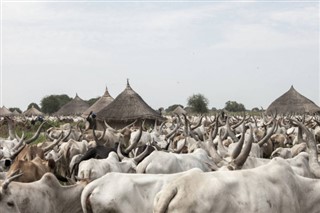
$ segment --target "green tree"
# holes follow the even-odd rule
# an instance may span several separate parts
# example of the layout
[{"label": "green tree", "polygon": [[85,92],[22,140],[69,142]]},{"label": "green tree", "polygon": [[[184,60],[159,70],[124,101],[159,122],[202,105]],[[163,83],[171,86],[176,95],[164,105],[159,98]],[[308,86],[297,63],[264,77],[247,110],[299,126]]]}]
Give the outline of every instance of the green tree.
[{"label": "green tree", "polygon": [[188,99],[187,103],[190,108],[191,106],[192,111],[198,113],[207,113],[208,111],[208,106],[209,102],[207,98],[204,95],[200,94],[195,94],[191,96]]},{"label": "green tree", "polygon": [[217,110],[217,108],[216,107],[212,107],[211,110],[212,112],[216,112]]},{"label": "green tree", "polygon": [[99,97],[95,98],[92,98],[87,101],[86,102],[91,106],[98,100],[101,98]]},{"label": "green tree", "polygon": [[22,110],[21,109],[16,107],[13,107],[8,109],[12,112],[14,112],[16,109],[17,112],[22,113]]},{"label": "green tree", "polygon": [[244,111],[246,110],[244,105],[240,103],[238,103],[235,101],[228,101],[225,103],[225,107],[224,109],[230,112],[239,112]]},{"label": "green tree", "polygon": [[255,112],[259,112],[260,111],[258,107],[254,107],[254,109],[253,107],[251,111]]},{"label": "green tree", "polygon": [[62,95],[52,95],[44,97],[41,101],[41,110],[44,114],[45,113],[51,114],[58,111],[61,107],[73,99],[64,94]]},{"label": "green tree", "polygon": [[169,106],[165,111],[168,113],[173,111],[174,110],[179,106],[182,108],[184,108],[183,105],[178,104],[174,104],[174,105]]}]

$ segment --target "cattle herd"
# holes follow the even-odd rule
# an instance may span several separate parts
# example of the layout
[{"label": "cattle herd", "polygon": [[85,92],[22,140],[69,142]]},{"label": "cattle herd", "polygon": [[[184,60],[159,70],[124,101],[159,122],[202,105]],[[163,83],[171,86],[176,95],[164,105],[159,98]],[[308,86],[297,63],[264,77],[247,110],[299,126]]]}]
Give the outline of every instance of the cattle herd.
[{"label": "cattle herd", "polygon": [[[0,138],[0,213],[7,213],[105,213],[109,212],[130,213],[144,213],[185,212],[206,213],[216,212],[227,213],[241,212],[274,213],[320,213],[320,166],[318,160],[320,137],[320,115],[250,115],[246,114],[238,115],[218,114],[203,116],[170,115],[162,122],[156,122],[151,125],[142,120],[138,120],[120,129],[113,128],[106,122],[100,122],[100,128],[92,117],[84,119],[76,117],[58,127],[48,126],[49,117],[45,118],[32,136],[18,135],[15,128],[20,120],[14,117],[1,118],[1,125],[7,125],[9,138]],[[40,135],[45,136],[46,140],[37,144],[33,143]]]}]

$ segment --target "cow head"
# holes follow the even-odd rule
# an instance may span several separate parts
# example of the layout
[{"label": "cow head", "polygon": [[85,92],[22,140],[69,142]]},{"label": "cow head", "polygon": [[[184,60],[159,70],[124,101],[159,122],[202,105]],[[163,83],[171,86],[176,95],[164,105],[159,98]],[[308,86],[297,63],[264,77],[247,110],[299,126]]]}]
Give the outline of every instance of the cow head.
[{"label": "cow head", "polygon": [[0,206],[1,212],[12,213],[16,213],[21,212],[18,208],[15,201],[16,197],[12,196],[9,186],[10,182],[21,176],[23,174],[17,174],[18,171],[15,171],[11,176],[7,176],[7,178],[2,182],[0,190]]}]

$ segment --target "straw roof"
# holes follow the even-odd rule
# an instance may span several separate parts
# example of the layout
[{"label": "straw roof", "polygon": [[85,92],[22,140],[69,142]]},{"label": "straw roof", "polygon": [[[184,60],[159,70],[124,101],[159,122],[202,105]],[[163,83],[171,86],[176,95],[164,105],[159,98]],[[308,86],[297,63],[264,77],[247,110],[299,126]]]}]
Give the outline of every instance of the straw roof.
[{"label": "straw roof", "polygon": [[83,100],[76,94],[75,98],[70,101],[64,105],[55,113],[54,114],[59,116],[64,115],[62,116],[76,115],[80,115],[86,110],[89,108],[89,104]]},{"label": "straw roof", "polygon": [[20,114],[16,109],[12,112],[12,115],[17,116],[21,115]]},{"label": "straw roof", "polygon": [[267,109],[266,113],[269,114],[277,112],[279,114],[301,114],[308,113],[312,114],[318,112],[320,112],[320,107],[310,100],[296,91],[292,85],[291,87],[288,91],[271,103],[269,107]]},{"label": "straw roof", "polygon": [[184,110],[181,106],[177,106],[172,112],[172,113],[180,115],[185,114],[187,114],[186,110]]},{"label": "straw roof", "polygon": [[127,80],[127,85],[124,91],[117,96],[112,103],[111,103],[106,107],[101,110],[97,114],[97,119],[109,121],[124,122],[139,119],[162,120],[161,114],[153,109],[131,88]]},{"label": "straw roof", "polygon": [[82,114],[83,117],[87,117],[90,113],[91,111],[95,113],[97,113],[104,108],[110,104],[114,99],[109,93],[107,87],[106,88],[104,95],[99,99]]},{"label": "straw roof", "polygon": [[34,105],[31,105],[33,106],[24,112],[22,114],[26,116],[38,116],[43,115],[43,113],[39,111],[39,110],[34,107]]},{"label": "straw roof", "polygon": [[4,106],[0,108],[0,117],[3,117],[12,115],[12,112],[9,110]]}]

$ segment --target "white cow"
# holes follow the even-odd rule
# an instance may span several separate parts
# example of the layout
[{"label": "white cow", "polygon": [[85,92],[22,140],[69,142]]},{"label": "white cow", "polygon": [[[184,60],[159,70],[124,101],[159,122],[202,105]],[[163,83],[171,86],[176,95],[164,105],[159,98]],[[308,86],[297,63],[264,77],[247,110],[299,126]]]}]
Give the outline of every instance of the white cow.
[{"label": "white cow", "polygon": [[145,212],[152,212],[153,201],[156,193],[160,191],[163,185],[182,175],[191,171],[173,174],[138,174],[116,173],[109,173],[100,178],[93,181],[86,186],[81,195],[81,203],[84,213],[92,212],[93,213],[116,212],[130,213]]},{"label": "white cow", "polygon": [[214,163],[205,150],[200,148],[201,149],[196,149],[193,153],[181,154],[171,153],[160,151],[154,151],[141,162],[138,165],[136,169],[137,173],[161,174],[167,174],[181,172],[189,170],[193,168],[198,168],[205,172],[212,171],[211,165]]},{"label": "white cow", "polygon": [[292,147],[291,148],[287,148],[279,147],[272,152],[271,157],[272,158],[277,157],[281,157],[285,159],[294,157],[300,153],[301,152],[306,151],[307,147],[306,143],[303,142],[303,143],[296,144]]},{"label": "white cow", "polygon": [[79,167],[77,179],[79,180],[85,179],[90,181],[98,178],[101,177],[107,173],[112,172],[131,173],[135,173],[135,170],[136,164],[134,161],[134,159],[122,162],[119,160],[118,155],[114,152],[110,152],[108,158],[104,159],[96,159],[92,158],[88,160],[82,161],[79,165]]},{"label": "white cow", "polygon": [[[81,193],[84,188],[86,184],[85,182],[80,182],[74,185],[68,186],[61,186],[59,182],[54,175],[50,173],[46,173],[40,180],[30,183],[10,182],[13,180],[10,178],[3,181],[0,190],[0,208],[1,212],[6,213],[39,213],[37,212],[46,213],[80,213],[82,212],[80,200]],[[15,176],[11,177],[14,178]]]},{"label": "white cow", "polygon": [[[170,174],[137,174],[115,173],[109,173],[100,178],[93,181],[86,186],[81,196],[81,203],[84,213],[91,212],[95,213],[112,212],[124,212],[128,213],[145,212],[152,212],[152,204],[156,193],[160,191],[163,185],[183,175],[193,171],[197,171],[202,172],[202,170],[198,168],[194,168],[185,172]],[[205,149],[199,152],[206,152]],[[163,164],[163,168],[168,165]],[[246,154],[249,153],[247,149]]]},{"label": "white cow", "polygon": [[[155,151],[147,157],[140,163],[138,165],[136,169],[137,173],[163,174],[167,174],[181,172],[189,170],[193,168],[198,168],[205,172],[219,169],[217,163],[222,159],[216,160],[214,154],[211,154],[211,151],[215,150],[210,142],[206,145],[207,143],[203,142],[202,147],[204,148],[197,148],[194,152],[185,154],[181,154],[171,153],[160,151]],[[230,166],[235,168],[233,169],[237,169],[241,168],[247,157],[250,151],[252,144],[252,130],[248,141],[242,151],[242,146],[244,140],[244,136],[241,144],[239,143],[235,150],[237,150],[236,153],[232,153],[231,158],[220,166]],[[207,155],[209,151],[211,157]]]},{"label": "white cow", "polygon": [[[320,181],[315,179],[302,177],[295,172],[290,164],[285,159],[279,158],[274,158],[271,162],[265,165],[252,169],[237,171],[222,171],[205,173],[191,172],[174,180],[165,186],[156,196],[154,206],[154,213],[173,212],[200,212],[204,213],[208,212],[223,212],[227,213],[236,212],[252,212],[267,213],[272,212],[287,213],[285,212],[297,213],[306,212],[311,213],[315,213],[319,212],[320,206],[319,192],[320,188]],[[307,144],[310,152],[309,159],[310,170],[316,178],[320,178],[320,168],[317,157],[316,144],[314,136],[300,123],[294,120],[294,123],[298,125],[307,133],[308,137]],[[220,198],[223,194],[223,199]]]},{"label": "white cow", "polygon": [[222,212],[226,213],[241,212],[251,212],[268,213],[272,212],[285,213],[289,212],[294,213],[308,212],[309,213],[315,213],[319,212],[320,206],[320,181],[302,177],[294,173],[289,164],[283,158],[275,158],[269,164],[249,170],[231,171],[222,171],[206,173],[191,172],[174,180],[165,186],[157,195],[155,199],[154,209],[153,213],[176,212],[199,212],[203,213]]}]

